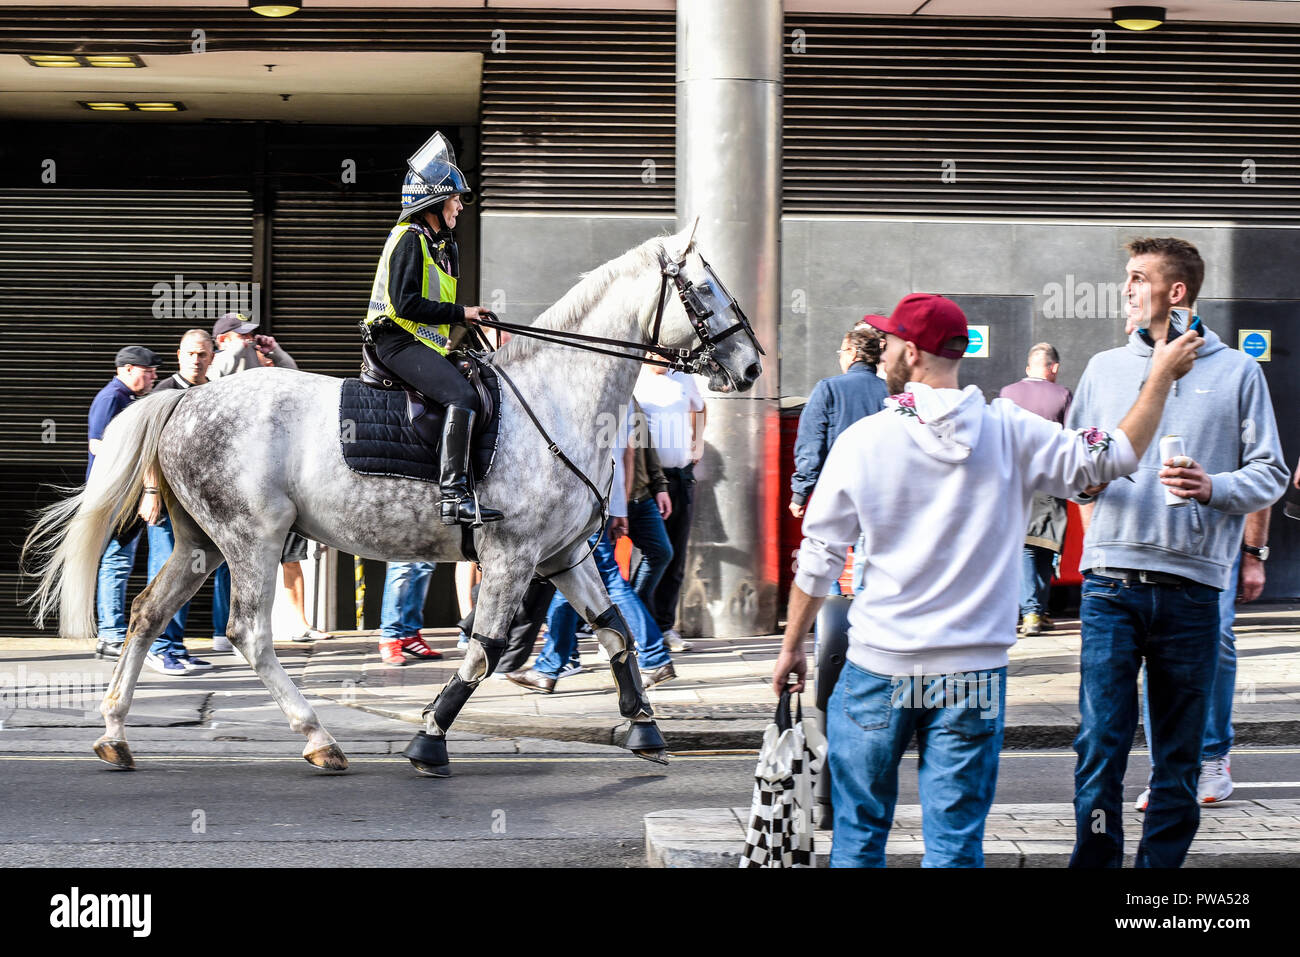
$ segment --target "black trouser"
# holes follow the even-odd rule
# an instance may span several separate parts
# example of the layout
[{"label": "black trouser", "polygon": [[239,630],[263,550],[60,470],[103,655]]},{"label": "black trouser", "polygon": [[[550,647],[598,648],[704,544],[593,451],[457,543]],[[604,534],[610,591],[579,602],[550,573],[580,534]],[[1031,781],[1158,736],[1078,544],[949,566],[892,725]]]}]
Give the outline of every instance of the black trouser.
[{"label": "black trouser", "polygon": [[[523,667],[531,656],[541,627],[546,620],[546,614],[556,589],[551,582],[536,578],[531,581],[519,608],[509,624],[506,648],[495,670],[499,673],[507,674]],[[472,609],[459,623],[459,628],[464,634],[472,637],[476,610]],[[479,586],[473,588],[473,598],[477,601]]]},{"label": "black trouser", "polygon": [[648,609],[662,632],[675,626],[678,599],[684,578],[687,546],[693,517],[695,482],[692,464],[682,468],[664,468],[663,472],[668,482],[668,493],[673,508],[664,525],[674,553],[652,597],[652,606]]},{"label": "black trouser", "polygon": [[387,323],[372,332],[375,349],[381,362],[404,381],[435,402],[445,405],[453,405],[478,412],[477,396],[473,388],[450,361],[395,324]]}]

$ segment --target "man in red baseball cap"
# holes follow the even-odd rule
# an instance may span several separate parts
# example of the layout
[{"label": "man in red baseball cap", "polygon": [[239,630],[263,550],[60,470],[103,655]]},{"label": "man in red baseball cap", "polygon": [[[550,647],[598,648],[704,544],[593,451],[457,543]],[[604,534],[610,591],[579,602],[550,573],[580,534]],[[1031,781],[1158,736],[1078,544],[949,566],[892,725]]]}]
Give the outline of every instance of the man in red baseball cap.
[{"label": "man in red baseball cap", "polygon": [[882,866],[898,790],[897,765],[914,735],[919,747],[918,779],[925,843],[923,866],[981,867],[984,823],[994,796],[1003,726],[1008,649],[1016,642],[1021,542],[1035,491],[1066,497],[1134,470],[1153,437],[1173,382],[1191,369],[1201,337],[1195,332],[1156,346],[1145,386],[1113,434],[1094,429],[1066,430],[1002,398],[988,404],[977,386],[958,388],[958,368],[968,342],[965,317],[955,303],[935,295],[913,294],[875,324],[887,337],[883,362],[891,392],[883,411],[850,424],[832,445],[807,508],[783,645],[772,675],[774,691],[803,689],[807,663],[802,643],[851,546],[860,538],[866,574],[850,608],[847,658],[825,710],[834,825],[830,866]]},{"label": "man in red baseball cap", "polygon": [[959,307],[949,299],[936,295],[913,293],[901,300],[888,318],[879,317],[875,327],[886,334],[886,349],[883,357],[887,385],[891,394],[902,393],[907,382],[920,379],[917,373],[921,365],[936,373],[942,373],[945,380],[951,375],[951,387],[955,389],[957,362],[964,356],[969,340],[966,317]]}]

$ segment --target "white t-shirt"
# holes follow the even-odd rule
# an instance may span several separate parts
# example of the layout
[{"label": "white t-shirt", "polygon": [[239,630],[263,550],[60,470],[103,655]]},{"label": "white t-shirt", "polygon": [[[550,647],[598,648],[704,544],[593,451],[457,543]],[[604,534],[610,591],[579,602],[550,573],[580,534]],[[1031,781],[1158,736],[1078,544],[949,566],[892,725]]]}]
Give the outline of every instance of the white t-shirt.
[{"label": "white t-shirt", "polygon": [[704,410],[704,401],[692,376],[671,370],[658,374],[643,366],[633,394],[647,415],[652,442],[663,468],[683,468],[692,463],[692,413]]}]

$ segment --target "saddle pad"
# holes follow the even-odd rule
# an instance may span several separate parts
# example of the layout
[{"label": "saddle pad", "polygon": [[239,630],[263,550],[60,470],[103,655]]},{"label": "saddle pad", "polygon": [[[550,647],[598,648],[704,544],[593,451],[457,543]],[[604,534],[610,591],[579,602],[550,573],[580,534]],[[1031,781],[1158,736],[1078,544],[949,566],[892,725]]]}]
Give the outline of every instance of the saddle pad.
[{"label": "saddle pad", "polygon": [[[357,379],[345,379],[342,387],[339,411],[340,441],[344,459],[349,468],[358,473],[407,478],[436,483],[439,479],[438,454],[420,440],[408,420],[406,393],[400,390],[383,390],[367,386]],[[482,431],[477,430],[470,462],[475,480],[482,481],[489,473],[495,453],[500,412]],[[499,381],[492,375],[490,384],[497,396],[499,409]],[[429,414],[441,420],[442,410],[435,406]]]}]

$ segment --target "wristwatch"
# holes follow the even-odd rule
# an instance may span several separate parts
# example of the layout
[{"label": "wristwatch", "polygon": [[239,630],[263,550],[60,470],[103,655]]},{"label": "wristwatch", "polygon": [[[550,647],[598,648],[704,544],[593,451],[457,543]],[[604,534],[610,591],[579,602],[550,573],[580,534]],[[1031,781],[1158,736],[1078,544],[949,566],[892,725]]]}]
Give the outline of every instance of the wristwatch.
[{"label": "wristwatch", "polygon": [[1262,562],[1267,560],[1271,551],[1267,545],[1261,546],[1254,546],[1243,543],[1242,551],[1247,554],[1255,556]]}]

